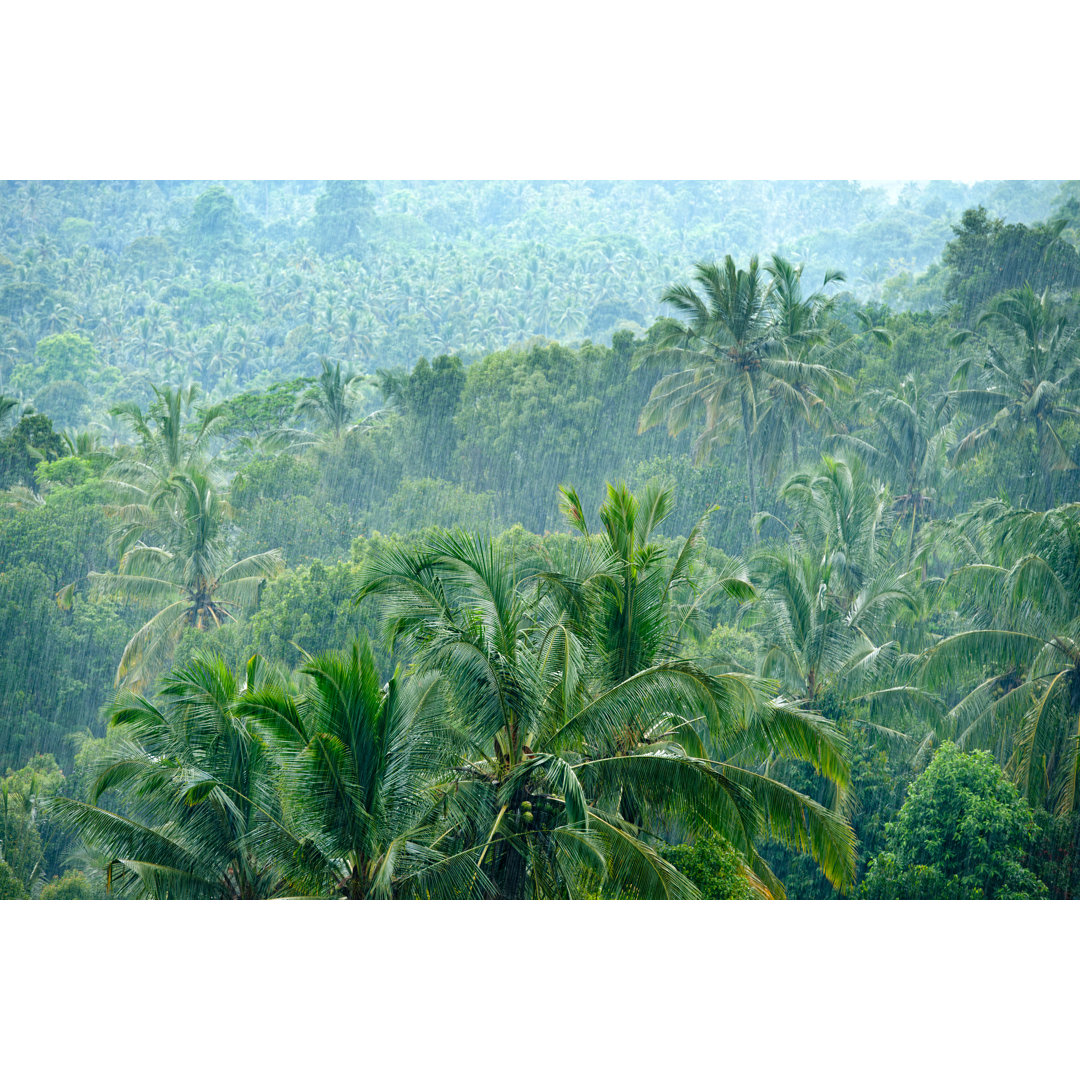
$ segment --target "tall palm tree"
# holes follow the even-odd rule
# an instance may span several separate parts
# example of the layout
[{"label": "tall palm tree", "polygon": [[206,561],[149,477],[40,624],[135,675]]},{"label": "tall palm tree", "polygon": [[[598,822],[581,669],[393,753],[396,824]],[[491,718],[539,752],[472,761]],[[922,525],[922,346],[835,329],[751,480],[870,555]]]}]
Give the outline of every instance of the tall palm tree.
[{"label": "tall palm tree", "polygon": [[[950,395],[956,405],[972,412],[980,423],[956,445],[952,459],[959,465],[988,445],[1013,440],[1025,429],[1034,429],[1045,509],[1054,505],[1054,472],[1078,468],[1068,453],[1056,425],[1064,420],[1080,418],[1080,410],[1075,403],[1080,384],[1080,343],[1065,314],[1051,300],[1048,288],[1038,295],[1029,285],[997,296],[978,319],[975,331],[960,331],[950,339],[955,345],[980,335],[985,351],[977,388],[955,390]],[[977,334],[988,326],[1001,331],[1004,341]],[[966,382],[972,361],[968,360],[958,369],[957,378]]]},{"label": "tall palm tree", "polygon": [[[738,762],[713,761],[703,753],[706,738],[718,746],[747,736],[746,705],[759,703],[749,682],[710,675],[696,664],[677,658],[659,659],[620,679],[605,678],[605,650],[583,629],[580,615],[542,588],[538,571],[486,539],[441,531],[420,544],[390,548],[375,559],[363,575],[359,597],[379,596],[391,639],[409,646],[418,673],[437,677],[448,702],[447,719],[458,740],[458,763],[439,790],[446,820],[445,850],[474,861],[477,890],[504,897],[575,896],[604,888],[617,894],[666,898],[694,895],[689,883],[661,858],[649,841],[649,830],[668,820],[694,821],[735,841],[756,873],[758,887],[782,888],[756,856],[754,837],[770,833],[815,854],[832,880],[847,881],[853,858],[850,830],[840,817]],[[597,579],[617,573],[599,551],[583,553],[578,577]],[[832,776],[842,780],[842,758],[822,753]],[[761,729],[784,711],[778,708],[756,713]]]},{"label": "tall palm tree", "polygon": [[912,576],[893,565],[891,555],[892,529],[890,501],[884,487],[872,481],[859,463],[824,457],[817,469],[792,475],[779,495],[792,506],[797,520],[782,544],[769,545],[751,557],[751,577],[762,598],[759,604],[746,605],[741,614],[742,623],[753,626],[764,642],[760,673],[778,678],[782,688],[804,707],[815,708],[829,692],[848,703],[863,701],[862,693],[875,689],[900,653],[900,645],[886,636],[894,632],[904,609],[915,615],[921,611]]},{"label": "tall palm tree", "polygon": [[203,410],[199,416],[194,415],[195,404],[201,392],[197,386],[191,384],[186,387],[153,387],[155,398],[145,413],[135,402],[126,402],[111,408],[110,415],[125,421],[138,441],[134,450],[119,457],[106,476],[130,504],[146,506],[177,472],[189,468],[204,468],[209,440],[220,426],[224,406],[218,405]]},{"label": "tall palm tree", "polygon": [[[207,475],[191,470],[175,474],[152,495],[143,515],[125,531],[125,546],[116,572],[89,574],[101,592],[156,609],[156,613],[127,643],[117,669],[116,682],[141,687],[163,664],[187,627],[208,631],[235,617],[238,610],[253,608],[264,582],[284,568],[282,553],[277,548],[230,563],[227,530],[231,508]],[[140,539],[130,544],[134,530],[156,532],[169,547],[145,545]]]},{"label": "tall palm tree", "polygon": [[[677,435],[703,412],[704,424],[693,445],[695,459],[703,460],[716,445],[741,426],[745,448],[751,517],[757,514],[755,464],[758,454],[756,439],[760,416],[772,391],[800,394],[799,384],[837,387],[842,376],[826,366],[788,353],[784,325],[779,321],[773,295],[779,267],[773,262],[774,275],[761,274],[756,255],[746,270],[738,269],[730,255],[722,265],[698,263],[693,278],[701,293],[688,285],[675,285],[665,291],[661,300],[676,310],[686,321],[672,319],[662,322],[652,356],[678,362],[683,368],[658,380],[642,413],[639,430],[645,431],[665,419],[671,435]],[[804,333],[800,329],[791,343]]]},{"label": "tall palm tree", "polygon": [[358,387],[371,378],[358,373],[343,373],[340,361],[332,365],[324,356],[320,361],[322,371],[315,383],[301,393],[295,411],[296,418],[311,422],[317,433],[291,428],[283,428],[272,437],[271,443],[296,448],[308,446],[339,446],[347,433],[359,425],[353,422],[358,407]]},{"label": "tall palm tree", "polygon": [[966,553],[966,564],[953,571],[945,583],[944,600],[952,600],[963,625],[925,651],[922,677],[930,684],[962,685],[975,678],[975,685],[958,700],[948,714],[957,743],[992,748],[1031,803],[1065,815],[1080,805],[1080,503],[1040,512],[1012,508],[997,499],[981,504],[941,530],[954,552]]},{"label": "tall palm tree", "polygon": [[[841,272],[831,270],[825,274],[821,288],[807,295],[802,286],[803,267],[774,254],[766,267],[771,279],[771,300],[777,335],[789,359],[807,363],[812,358],[825,362],[841,347],[833,343],[833,324],[829,320],[837,298],[824,292],[830,284],[847,280]],[[797,468],[799,461],[799,433],[802,426],[813,427],[829,419],[829,403],[838,388],[851,389],[851,379],[830,366],[831,379],[795,377],[788,379],[776,379],[770,385],[759,422],[761,429],[758,439],[762,466],[771,481],[784,455],[782,444],[786,437],[790,444],[791,469]]]},{"label": "tall palm tree", "polygon": [[[49,801],[50,811],[106,863],[108,893],[124,897],[166,899],[262,899],[278,894],[285,885],[276,856],[281,849],[300,842],[282,825],[273,758],[251,724],[239,716],[235,704],[246,694],[263,695],[284,685],[281,675],[257,657],[248,664],[242,684],[219,657],[198,656],[165,679],[157,701],[124,691],[110,710],[110,728],[86,802],[58,796]],[[97,805],[105,796],[120,804],[120,810]]]},{"label": "tall palm tree", "polygon": [[[574,489],[564,489],[562,510],[573,528],[585,535],[587,547],[602,556],[602,570],[591,577],[544,574],[567,604],[567,610],[583,620],[583,633],[600,645],[601,667],[597,674],[597,685],[610,685],[659,662],[681,658],[711,626],[705,615],[710,605],[725,597],[753,606],[759,599],[742,562],[728,559],[705,584],[694,561],[702,544],[704,517],[677,549],[650,539],[674,509],[672,491],[651,484],[638,499],[624,487],[610,487],[599,513],[605,531],[590,535]],[[830,723],[774,696],[775,686],[744,678],[741,688],[749,692],[744,728],[731,730],[725,739],[706,738],[705,743],[687,747],[728,763],[759,767],[765,760],[790,756],[807,762],[832,786],[837,806],[842,802],[849,780],[843,744]]]},{"label": "tall palm tree", "polygon": [[913,373],[903,377],[895,389],[871,389],[864,399],[871,418],[871,428],[864,438],[842,433],[832,436],[830,441],[855,453],[882,479],[888,483],[901,521],[909,517],[907,555],[908,566],[912,557],[917,522],[924,522],[934,516],[936,503],[950,475],[948,452],[956,442],[955,419],[948,419],[949,400],[947,395],[932,399]]},{"label": "tall palm tree", "polygon": [[302,846],[283,853],[280,863],[293,891],[313,895],[368,899],[419,896],[468,896],[473,871],[469,860],[441,857],[430,846],[446,828],[437,823],[431,785],[448,774],[442,723],[445,703],[431,676],[402,680],[397,672],[384,684],[367,641],[362,641],[346,652],[324,654],[301,667],[304,686],[299,693],[279,682],[244,694],[235,709],[262,734],[280,765],[283,817],[292,835],[302,838]]},{"label": "tall palm tree", "polygon": [[560,488],[560,509],[571,528],[585,537],[581,551],[592,557],[573,560],[566,574],[553,569],[542,574],[544,583],[576,620],[580,630],[598,645],[604,658],[603,680],[613,684],[662,660],[674,659],[687,643],[688,631],[700,628],[703,612],[721,594],[741,602],[756,598],[742,564],[731,559],[704,589],[694,572],[694,560],[703,543],[704,516],[696,523],[672,560],[668,544],[659,539],[659,529],[676,508],[672,489],[650,483],[638,498],[623,485],[608,485],[606,498],[598,511],[603,532],[591,533],[575,488]]}]

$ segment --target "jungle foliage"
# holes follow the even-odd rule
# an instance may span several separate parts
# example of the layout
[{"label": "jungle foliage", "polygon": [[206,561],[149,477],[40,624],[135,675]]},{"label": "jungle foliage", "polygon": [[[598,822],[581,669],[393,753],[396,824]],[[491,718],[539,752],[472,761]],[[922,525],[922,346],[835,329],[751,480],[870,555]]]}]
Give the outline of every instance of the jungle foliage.
[{"label": "jungle foliage", "polygon": [[1080,267],[1073,184],[910,185],[893,196],[847,184],[372,184],[3,184],[0,209],[0,897],[443,898],[1069,897],[1077,890],[1080,706]]}]

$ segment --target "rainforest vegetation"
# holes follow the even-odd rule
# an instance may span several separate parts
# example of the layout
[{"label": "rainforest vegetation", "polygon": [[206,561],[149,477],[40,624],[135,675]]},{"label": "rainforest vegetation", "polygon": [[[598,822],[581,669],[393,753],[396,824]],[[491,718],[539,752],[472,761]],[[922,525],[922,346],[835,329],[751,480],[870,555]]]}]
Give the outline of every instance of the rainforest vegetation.
[{"label": "rainforest vegetation", "polygon": [[0,183],[0,898],[729,898],[1072,898],[1080,875],[1080,183],[671,183],[59,182]]}]

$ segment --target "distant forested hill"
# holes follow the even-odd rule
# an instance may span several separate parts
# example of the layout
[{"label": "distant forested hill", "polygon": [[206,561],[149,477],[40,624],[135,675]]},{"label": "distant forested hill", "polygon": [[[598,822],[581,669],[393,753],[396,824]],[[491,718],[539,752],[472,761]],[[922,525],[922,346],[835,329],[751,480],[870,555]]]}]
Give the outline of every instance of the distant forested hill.
[{"label": "distant forested hill", "polygon": [[195,381],[214,399],[310,373],[321,355],[366,369],[412,365],[421,355],[460,354],[466,361],[538,336],[559,340],[608,342],[619,327],[640,333],[659,316],[661,290],[686,276],[694,261],[775,251],[807,265],[807,281],[834,267],[843,270],[856,297],[926,307],[941,300],[942,274],[916,289],[913,280],[939,256],[963,210],[978,204],[1010,222],[1045,219],[1060,200],[1058,183],[911,184],[890,190],[851,182],[225,182],[9,182],[0,185],[0,390],[50,413],[60,427],[80,427],[104,404],[127,398],[148,402],[153,381]]}]

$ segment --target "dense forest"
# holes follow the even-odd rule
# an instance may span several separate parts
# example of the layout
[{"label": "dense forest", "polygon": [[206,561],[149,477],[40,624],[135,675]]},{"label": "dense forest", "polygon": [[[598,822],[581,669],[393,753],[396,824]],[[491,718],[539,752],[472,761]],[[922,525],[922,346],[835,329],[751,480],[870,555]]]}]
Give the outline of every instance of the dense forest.
[{"label": "dense forest", "polygon": [[1072,898],[1080,874],[1080,182],[782,183],[27,182],[0,183],[0,898],[937,898]]}]

